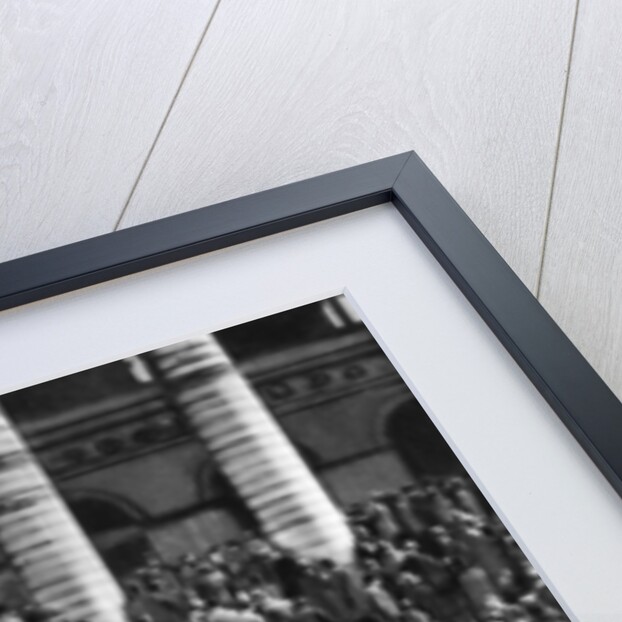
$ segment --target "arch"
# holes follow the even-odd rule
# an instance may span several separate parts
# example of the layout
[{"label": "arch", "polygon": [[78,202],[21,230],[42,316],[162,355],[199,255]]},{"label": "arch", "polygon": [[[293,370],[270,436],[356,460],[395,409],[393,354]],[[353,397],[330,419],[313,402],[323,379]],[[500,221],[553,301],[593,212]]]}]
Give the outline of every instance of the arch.
[{"label": "arch", "polygon": [[411,396],[408,400],[403,400],[386,413],[383,423],[383,434],[415,477],[428,475],[435,476],[446,476],[463,474],[464,470],[460,462],[423,408],[415,398]]},{"label": "arch", "polygon": [[375,446],[382,447],[391,444],[391,439],[387,437],[388,422],[394,412],[406,404],[410,403],[414,398],[411,392],[406,389],[399,395],[387,400],[383,405],[379,412],[371,419],[372,424],[370,432],[374,440]]},{"label": "arch", "polygon": [[76,520],[89,537],[104,561],[116,576],[127,576],[154,554],[152,545],[147,535],[145,527],[146,518],[143,512],[132,503],[121,497],[104,492],[91,490],[82,490],[68,492],[64,498]]},{"label": "arch", "polygon": [[[72,511],[77,520],[81,525],[80,515],[85,516],[89,506],[93,509],[93,513],[97,508],[105,513],[109,512],[113,523],[122,524],[126,526],[130,525],[140,525],[144,523],[147,518],[143,510],[122,496],[96,490],[84,489],[86,490],[79,490],[63,491],[63,497],[66,503]],[[99,522],[103,522],[103,517],[98,517]],[[83,525],[83,528],[90,533],[89,529]],[[76,512],[76,508],[80,508],[81,512]]]}]

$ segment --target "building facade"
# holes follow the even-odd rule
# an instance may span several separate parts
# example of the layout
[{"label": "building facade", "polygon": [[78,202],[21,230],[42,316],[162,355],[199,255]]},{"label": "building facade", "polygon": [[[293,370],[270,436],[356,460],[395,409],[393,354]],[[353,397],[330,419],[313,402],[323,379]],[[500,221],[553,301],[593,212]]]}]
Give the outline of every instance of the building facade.
[{"label": "building facade", "polygon": [[[245,530],[256,528],[256,518],[221,472],[200,439],[188,425],[165,386],[143,358],[137,357],[105,365],[5,396],[1,402],[79,522],[115,574],[121,577],[153,555],[172,561],[184,553],[202,551],[211,544],[239,537]],[[375,490],[391,490],[410,483],[419,475],[460,473],[462,468],[369,332],[341,299],[333,299],[217,333],[218,338],[334,502],[342,507],[361,502]]]}]

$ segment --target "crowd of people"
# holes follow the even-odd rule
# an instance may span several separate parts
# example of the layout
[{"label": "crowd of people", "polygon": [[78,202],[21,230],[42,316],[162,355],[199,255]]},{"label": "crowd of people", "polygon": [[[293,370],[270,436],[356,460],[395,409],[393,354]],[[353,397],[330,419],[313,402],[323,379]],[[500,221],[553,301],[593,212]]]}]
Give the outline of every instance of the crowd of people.
[{"label": "crowd of people", "polygon": [[[429,478],[394,492],[373,493],[367,501],[350,507],[346,512],[355,538],[354,562],[345,568],[328,559],[305,559],[289,551],[279,550],[258,533],[247,533],[237,541],[211,546],[206,550],[184,554],[176,563],[166,563],[154,557],[121,581],[127,597],[127,615],[130,622],[566,622],[567,618],[504,527],[465,477]],[[34,619],[11,612],[12,617],[0,617],[0,621],[27,622]]]}]

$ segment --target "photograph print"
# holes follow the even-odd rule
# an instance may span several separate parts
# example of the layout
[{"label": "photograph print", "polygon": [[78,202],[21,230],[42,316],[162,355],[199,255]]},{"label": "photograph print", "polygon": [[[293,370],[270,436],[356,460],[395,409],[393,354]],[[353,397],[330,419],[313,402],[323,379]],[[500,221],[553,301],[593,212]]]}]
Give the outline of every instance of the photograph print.
[{"label": "photograph print", "polygon": [[562,622],[568,618],[346,299],[338,296],[0,396],[0,622]]}]

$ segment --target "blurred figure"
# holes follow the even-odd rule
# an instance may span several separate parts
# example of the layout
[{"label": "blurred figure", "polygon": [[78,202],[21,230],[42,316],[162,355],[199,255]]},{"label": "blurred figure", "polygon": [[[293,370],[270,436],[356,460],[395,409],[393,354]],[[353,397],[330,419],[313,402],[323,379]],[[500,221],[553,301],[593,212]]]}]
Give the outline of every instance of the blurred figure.
[{"label": "blurred figure", "polygon": [[416,608],[410,600],[406,599],[400,602],[400,607],[401,613],[400,618],[401,622],[434,622],[429,614],[421,609]]},{"label": "blurred figure", "polygon": [[254,605],[256,610],[265,618],[266,622],[291,622],[293,618],[292,602],[288,599],[272,597],[260,590],[254,590],[251,594],[251,601]]},{"label": "blurred figure", "polygon": [[[356,561],[346,568],[329,559],[302,558],[291,551],[280,550],[259,534],[247,531],[240,539],[212,546],[206,551],[190,551],[172,565],[152,556],[125,581],[128,622],[567,622],[556,601],[497,518],[483,506],[476,495],[461,478],[421,478],[421,486],[409,486],[395,493],[373,493],[368,502],[357,504],[346,511],[355,539]],[[33,606],[12,605],[0,609],[0,622],[61,622],[58,612],[46,612]]]},{"label": "blurred figure", "polygon": [[407,495],[414,492],[414,489],[407,487],[396,494],[393,505],[393,510],[396,518],[402,530],[407,536],[413,537],[419,537],[425,532],[425,523],[417,514],[413,509],[412,499]]},{"label": "blurred figure", "polygon": [[0,622],[23,622],[23,618],[19,615],[17,611],[11,610],[0,604]]},{"label": "blurred figure", "polygon": [[194,598],[190,598],[188,604],[189,608],[187,622],[207,622],[208,618],[204,601],[199,598],[195,597]]},{"label": "blurred figure", "polygon": [[194,582],[194,587],[199,597],[207,602],[214,602],[223,605],[231,604],[233,599],[229,587],[229,582],[228,577],[224,570],[215,565],[213,561],[203,562],[199,564]]},{"label": "blurred figure", "polygon": [[385,500],[386,493],[376,491],[372,493],[371,497],[365,508],[367,516],[378,536],[386,540],[391,541],[400,534],[400,528],[393,514],[389,508]]},{"label": "blurred figure", "polygon": [[241,592],[236,595],[235,601],[238,614],[238,618],[240,622],[265,622],[265,618],[261,615],[253,608],[249,594],[245,592]]},{"label": "blurred figure", "polygon": [[330,616],[327,612],[303,597],[300,597],[294,601],[293,610],[293,618],[294,622],[339,622],[339,620]]},{"label": "blurred figure", "polygon": [[381,620],[388,622],[400,619],[400,610],[395,600],[386,588],[381,578],[372,576],[368,576],[364,579],[369,609],[371,614],[376,616]]}]

